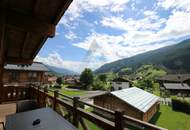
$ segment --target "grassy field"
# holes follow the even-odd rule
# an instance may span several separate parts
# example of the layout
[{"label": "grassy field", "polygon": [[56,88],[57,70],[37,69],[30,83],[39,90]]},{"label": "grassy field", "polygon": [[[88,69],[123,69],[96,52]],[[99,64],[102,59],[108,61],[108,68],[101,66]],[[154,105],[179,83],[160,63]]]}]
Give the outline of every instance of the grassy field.
[{"label": "grassy field", "polygon": [[173,111],[171,107],[163,105],[161,105],[159,113],[156,114],[153,118],[151,122],[156,124],[157,125],[168,129],[169,130],[190,130],[190,115],[186,114],[181,112]]},{"label": "grassy field", "polygon": [[57,90],[61,93],[65,95],[73,97],[76,96],[81,96],[86,94],[86,91],[82,90],[68,90],[64,88],[61,89],[51,88],[51,90]]}]

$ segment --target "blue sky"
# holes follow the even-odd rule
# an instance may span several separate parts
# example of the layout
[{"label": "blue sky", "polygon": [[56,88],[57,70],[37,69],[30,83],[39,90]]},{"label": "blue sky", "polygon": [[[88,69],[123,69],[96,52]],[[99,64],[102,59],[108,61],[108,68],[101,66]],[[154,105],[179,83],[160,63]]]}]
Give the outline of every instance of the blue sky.
[{"label": "blue sky", "polygon": [[189,38],[190,32],[190,0],[74,0],[58,24],[55,37],[47,40],[47,41],[40,51],[35,60],[54,66],[65,68],[78,72],[81,72],[86,66],[94,70],[104,64],[120,59],[132,56],[141,53],[159,48],[177,43],[182,40]]}]

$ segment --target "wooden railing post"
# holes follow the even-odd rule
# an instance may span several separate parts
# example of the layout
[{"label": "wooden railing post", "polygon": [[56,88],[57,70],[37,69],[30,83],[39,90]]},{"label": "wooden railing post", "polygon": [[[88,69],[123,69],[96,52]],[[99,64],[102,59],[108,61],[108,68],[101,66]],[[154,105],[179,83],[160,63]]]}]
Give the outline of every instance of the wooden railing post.
[{"label": "wooden railing post", "polygon": [[78,129],[79,125],[79,118],[77,114],[77,108],[79,104],[77,103],[79,103],[79,99],[81,98],[77,97],[74,97],[73,100],[73,123]]},{"label": "wooden railing post", "polygon": [[46,85],[44,88],[44,93],[48,93],[48,87]]},{"label": "wooden railing post", "polygon": [[58,99],[59,93],[58,92],[60,91],[56,90],[54,92],[54,103],[53,108],[56,112],[57,101],[57,97]]},{"label": "wooden railing post", "polygon": [[115,130],[124,130],[124,117],[123,119],[124,112],[120,110],[116,110],[115,113]]},{"label": "wooden railing post", "polygon": [[43,106],[46,107],[46,95],[48,92],[48,90],[46,86],[43,88],[44,93],[43,94]]},{"label": "wooden railing post", "polygon": [[40,106],[40,86],[37,86],[37,92],[38,90],[37,95],[37,101]]}]

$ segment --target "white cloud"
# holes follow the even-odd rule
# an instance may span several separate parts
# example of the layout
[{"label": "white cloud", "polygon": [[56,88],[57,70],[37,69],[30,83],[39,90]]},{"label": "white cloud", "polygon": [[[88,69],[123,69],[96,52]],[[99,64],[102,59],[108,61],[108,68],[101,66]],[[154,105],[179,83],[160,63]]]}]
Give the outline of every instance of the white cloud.
[{"label": "white cloud", "polygon": [[190,12],[184,11],[173,11],[171,15],[170,15],[168,19],[160,18],[157,16],[156,12],[150,11],[145,11],[144,13],[145,17],[141,19],[135,20],[131,18],[125,19],[121,17],[103,17],[102,21],[101,22],[103,26],[107,26],[108,27],[118,29],[125,31],[124,35],[127,42],[129,44],[141,45],[150,43],[155,42],[159,42],[164,40],[177,39],[181,37],[190,35],[190,21],[187,19],[190,19]]},{"label": "white cloud", "polygon": [[65,38],[70,39],[68,40],[73,40],[77,38],[76,34],[75,33],[70,31],[68,34],[65,34]]},{"label": "white cloud", "polygon": [[158,0],[158,6],[160,6],[166,9],[174,8],[179,9],[183,9],[187,11],[190,11],[190,0]]},{"label": "white cloud", "polygon": [[154,13],[151,14],[150,12],[146,12],[146,15],[148,15],[144,18],[136,20],[132,18],[125,19],[121,17],[103,17],[102,21],[101,22],[103,26],[105,26],[109,27],[123,30],[128,31],[136,31],[141,29],[145,30],[149,29],[153,30],[157,30],[160,29],[161,25],[165,22],[165,19],[163,18],[159,19],[159,16],[158,16]]},{"label": "white cloud", "polygon": [[48,65],[57,67],[62,68],[68,69],[73,71],[76,72],[80,73],[81,72],[85,69],[83,68],[89,67],[87,68],[92,68],[93,70],[102,65],[102,63],[97,63],[99,62],[91,64],[90,64],[84,61],[73,61],[65,60],[61,58],[60,54],[56,53],[50,53],[47,57],[43,57],[38,55],[34,60],[35,61],[41,62]]},{"label": "white cloud", "polygon": [[74,0],[69,7],[66,13],[69,17],[63,17],[60,23],[66,23],[66,21],[71,20],[69,21],[73,21],[77,19],[78,18],[79,18],[83,17],[83,13],[86,11],[90,12],[94,11],[98,11],[96,10],[103,12],[106,10],[115,12],[119,12],[124,10],[124,5],[128,3],[130,1],[128,0]]},{"label": "white cloud", "polygon": [[[126,40],[126,36],[118,36],[103,34],[94,33],[88,37],[82,42],[74,44],[73,45],[77,47],[82,48],[88,51],[89,50],[94,50],[89,52],[91,52],[90,56],[91,61],[100,61],[101,63],[105,63],[114,61],[119,59],[128,57],[141,53],[151,50],[159,48],[170,44],[168,43],[163,42],[161,43],[155,43],[154,45],[150,44],[144,44],[138,45],[134,43],[135,44],[131,44]],[[100,57],[104,57],[102,61]],[[94,47],[95,49],[92,48]]]}]

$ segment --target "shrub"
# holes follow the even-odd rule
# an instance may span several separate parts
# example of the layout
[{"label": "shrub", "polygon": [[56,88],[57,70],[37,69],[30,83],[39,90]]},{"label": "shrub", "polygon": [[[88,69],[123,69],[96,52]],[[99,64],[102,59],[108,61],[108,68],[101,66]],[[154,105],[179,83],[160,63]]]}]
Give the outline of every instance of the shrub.
[{"label": "shrub", "polygon": [[172,109],[175,110],[184,112],[190,114],[190,102],[185,100],[179,99],[178,99],[175,97],[173,97],[172,100]]}]

